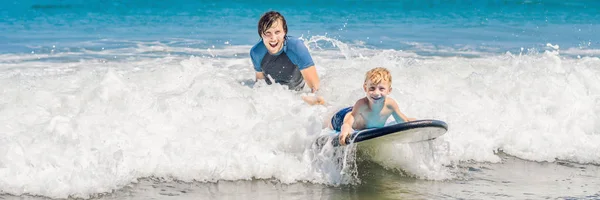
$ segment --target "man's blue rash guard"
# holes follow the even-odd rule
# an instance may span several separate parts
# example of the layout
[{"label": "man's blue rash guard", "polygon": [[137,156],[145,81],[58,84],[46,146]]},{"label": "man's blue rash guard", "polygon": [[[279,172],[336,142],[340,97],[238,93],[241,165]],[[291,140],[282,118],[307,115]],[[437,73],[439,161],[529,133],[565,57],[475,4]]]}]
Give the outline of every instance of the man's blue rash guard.
[{"label": "man's blue rash guard", "polygon": [[277,83],[288,86],[292,90],[301,90],[304,86],[304,79],[299,71],[315,65],[306,47],[301,40],[287,36],[286,35],[283,47],[277,54],[270,54],[267,49],[262,40],[252,47],[250,54],[256,72],[264,72],[266,83],[271,84],[270,77]]}]

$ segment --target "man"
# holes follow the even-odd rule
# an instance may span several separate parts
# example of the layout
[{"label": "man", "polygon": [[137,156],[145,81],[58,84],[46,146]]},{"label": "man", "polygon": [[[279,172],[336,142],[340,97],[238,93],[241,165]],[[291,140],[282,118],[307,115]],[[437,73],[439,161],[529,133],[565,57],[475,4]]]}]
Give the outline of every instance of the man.
[{"label": "man", "polygon": [[[250,54],[256,73],[256,80],[264,79],[267,84],[271,84],[271,78],[276,83],[288,86],[290,90],[300,91],[307,85],[313,94],[319,90],[319,78],[316,71],[316,68],[308,50],[301,40],[287,36],[287,26],[285,18],[279,12],[273,11],[269,11],[262,15],[258,24],[258,33],[262,40],[251,49]],[[325,103],[323,97],[312,95],[302,97],[305,102],[312,105]]]}]

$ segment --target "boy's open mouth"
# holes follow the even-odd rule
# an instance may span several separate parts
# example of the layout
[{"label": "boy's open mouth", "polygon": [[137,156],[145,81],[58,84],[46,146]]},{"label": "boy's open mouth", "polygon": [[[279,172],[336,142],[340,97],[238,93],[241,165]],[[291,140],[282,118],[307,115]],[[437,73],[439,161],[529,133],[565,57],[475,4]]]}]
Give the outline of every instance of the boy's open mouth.
[{"label": "boy's open mouth", "polygon": [[375,101],[379,100],[383,97],[370,97]]}]

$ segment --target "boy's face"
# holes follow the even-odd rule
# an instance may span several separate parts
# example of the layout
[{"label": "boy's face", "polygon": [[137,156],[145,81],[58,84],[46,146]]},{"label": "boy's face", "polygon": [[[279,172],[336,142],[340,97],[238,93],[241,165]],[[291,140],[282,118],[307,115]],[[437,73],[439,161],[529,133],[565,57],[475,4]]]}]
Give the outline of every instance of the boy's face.
[{"label": "boy's face", "polygon": [[282,25],[282,21],[280,19],[273,23],[271,27],[266,30],[262,35],[263,42],[270,54],[275,54],[281,50],[283,46],[284,41],[284,37],[286,34],[284,30]]},{"label": "boy's face", "polygon": [[371,80],[369,80],[363,85],[367,97],[370,102],[373,103],[383,102],[384,101],[386,96],[392,91],[391,86],[389,82],[387,81],[382,81],[378,84],[374,84]]}]

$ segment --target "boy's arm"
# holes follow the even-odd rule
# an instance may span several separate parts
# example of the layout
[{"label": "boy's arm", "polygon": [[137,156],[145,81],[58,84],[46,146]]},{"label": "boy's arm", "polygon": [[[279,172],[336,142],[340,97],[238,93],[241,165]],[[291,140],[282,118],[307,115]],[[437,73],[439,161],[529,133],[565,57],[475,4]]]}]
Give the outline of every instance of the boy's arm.
[{"label": "boy's arm", "polygon": [[352,130],[352,126],[354,123],[354,115],[358,112],[354,110],[354,107],[350,114],[345,117],[343,123],[343,124],[341,127],[339,141],[340,139],[339,143],[342,145],[346,145],[346,139]]},{"label": "boy's arm", "polygon": [[399,107],[395,101],[390,101],[389,107],[392,111],[392,114],[395,119],[397,123],[402,123],[402,121],[405,122],[413,121],[416,119],[412,118],[409,118],[402,113],[399,108]]},{"label": "boy's arm", "polygon": [[346,139],[348,136],[353,130],[353,126],[355,122],[356,116],[357,118],[360,114],[361,109],[362,110],[361,106],[365,105],[363,99],[361,99],[356,102],[353,106],[352,110],[348,116],[344,117],[343,125],[341,126],[340,135],[339,139],[340,139],[339,143],[343,145],[346,145]]}]

